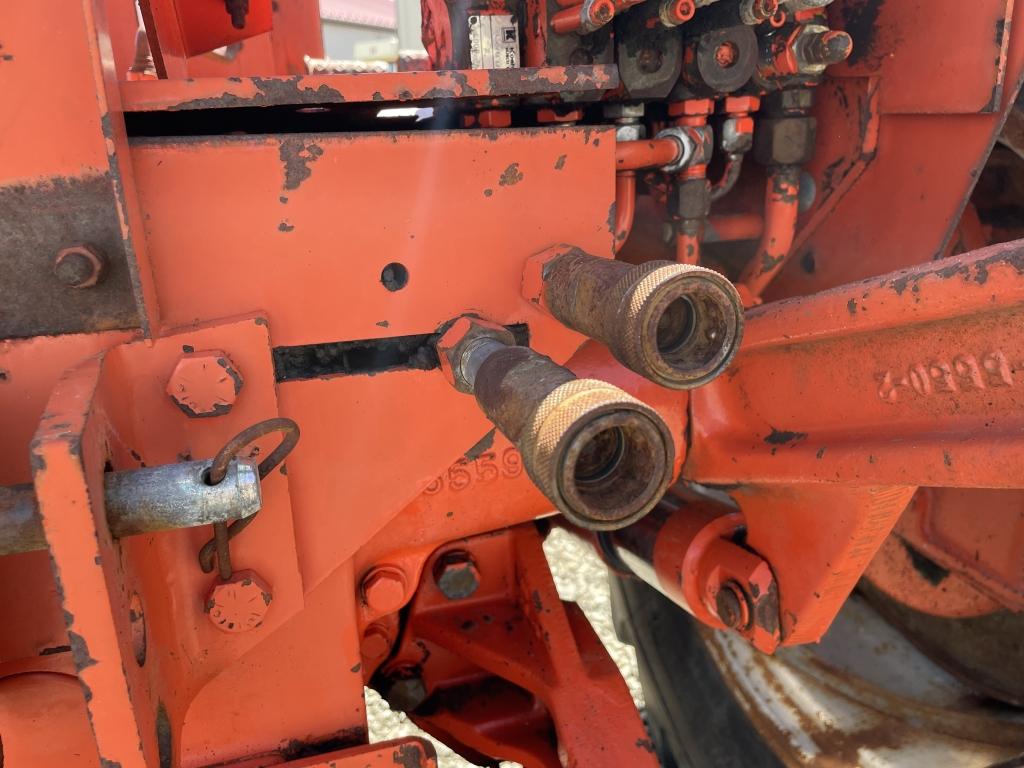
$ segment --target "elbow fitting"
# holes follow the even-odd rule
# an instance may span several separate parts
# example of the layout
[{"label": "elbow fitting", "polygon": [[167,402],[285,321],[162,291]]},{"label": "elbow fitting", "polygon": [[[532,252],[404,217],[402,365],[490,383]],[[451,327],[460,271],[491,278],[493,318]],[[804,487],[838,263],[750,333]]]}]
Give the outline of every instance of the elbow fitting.
[{"label": "elbow fitting", "polygon": [[588,530],[614,530],[633,523],[654,508],[670,483],[675,449],[667,426],[654,410],[612,384],[592,379],[578,379],[572,372],[528,348],[517,346],[508,330],[476,318],[460,318],[436,345],[445,374],[458,390],[473,394],[483,412],[520,450],[528,475],[554,506],[572,522]]},{"label": "elbow fitting", "polygon": [[711,269],[659,260],[636,265],[592,256],[575,247],[559,246],[529,259],[524,280],[524,293],[565,325],[606,345],[621,364],[654,382],[671,389],[691,389],[709,383],[726,369],[740,346],[743,326],[743,306],[737,290],[729,280]]}]

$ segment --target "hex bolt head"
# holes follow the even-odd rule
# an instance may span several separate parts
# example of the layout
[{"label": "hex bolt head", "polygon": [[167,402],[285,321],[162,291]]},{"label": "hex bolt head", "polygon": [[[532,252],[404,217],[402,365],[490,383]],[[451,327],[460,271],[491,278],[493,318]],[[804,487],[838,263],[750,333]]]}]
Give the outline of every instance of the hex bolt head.
[{"label": "hex bolt head", "polygon": [[477,591],[480,583],[480,574],[472,558],[467,552],[461,551],[447,552],[439,558],[434,567],[434,580],[442,593],[448,600],[461,600],[469,597]]},{"label": "hex bolt head", "polygon": [[235,366],[224,352],[217,350],[185,353],[178,361],[166,385],[166,391],[178,408],[191,418],[213,417],[228,413],[234,404],[244,384],[242,377]]},{"label": "hex bolt head", "polygon": [[267,614],[272,600],[272,593],[270,587],[258,574],[250,570],[236,571],[229,580],[216,582],[208,594],[205,605],[205,611],[210,621],[220,630],[229,633],[245,632],[259,627]]},{"label": "hex bolt head", "polygon": [[72,289],[82,289],[92,287],[98,284],[106,272],[107,261],[103,254],[93,246],[86,244],[79,244],[59,250],[55,258],[53,269],[55,275],[62,284]]},{"label": "hex bolt head", "polygon": [[412,712],[426,700],[427,694],[425,684],[417,668],[409,668],[400,671],[398,675],[388,680],[383,695],[391,709],[403,712]]},{"label": "hex bolt head", "polygon": [[361,654],[367,661],[372,663],[379,662],[387,656],[391,649],[391,638],[386,628],[376,624],[370,626],[364,634],[360,647]]},{"label": "hex bolt head", "polygon": [[370,609],[381,614],[395,613],[404,605],[407,588],[404,573],[399,569],[387,566],[372,569],[362,580],[361,589],[363,600]]}]

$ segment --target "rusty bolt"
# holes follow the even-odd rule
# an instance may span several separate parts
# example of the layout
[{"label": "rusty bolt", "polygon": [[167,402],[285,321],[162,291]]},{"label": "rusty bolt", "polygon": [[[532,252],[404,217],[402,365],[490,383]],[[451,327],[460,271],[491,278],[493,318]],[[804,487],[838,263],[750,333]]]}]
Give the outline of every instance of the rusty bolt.
[{"label": "rusty bolt", "polygon": [[656,48],[644,48],[639,51],[636,59],[639,70],[644,73],[651,74],[659,71],[663,65],[664,57],[662,51]]},{"label": "rusty bolt", "polygon": [[611,21],[615,14],[615,5],[613,0],[592,0],[583,4],[583,12],[585,20],[584,27],[591,30],[598,28]]},{"label": "rusty bolt", "polygon": [[779,8],[779,0],[742,0],[740,7],[740,16],[745,25],[757,25],[775,15]]},{"label": "rusty bolt", "polygon": [[719,618],[726,627],[737,630],[746,628],[750,621],[750,613],[749,604],[745,594],[740,585],[733,581],[728,581],[721,585],[715,597],[716,612]]},{"label": "rusty bolt", "polygon": [[57,253],[53,268],[54,274],[61,283],[70,288],[79,289],[92,287],[99,283],[106,271],[106,259],[101,252],[91,245],[79,244],[62,249]]},{"label": "rusty bolt", "polygon": [[480,574],[472,558],[466,551],[452,551],[441,556],[436,563],[434,569],[434,578],[437,585],[444,596],[450,600],[460,600],[470,597],[478,589],[480,581]]},{"label": "rusty bolt", "polygon": [[166,392],[183,412],[190,417],[195,418],[216,416],[229,413],[243,385],[243,380],[237,369],[225,353],[217,350],[185,353],[177,363],[166,386]]},{"label": "rusty bolt", "polygon": [[378,662],[387,656],[391,648],[391,638],[386,628],[378,624],[374,624],[369,627],[364,634],[360,647],[361,655],[369,662]]},{"label": "rusty bolt", "polygon": [[416,709],[427,697],[427,691],[419,669],[414,667],[408,667],[398,671],[395,676],[388,680],[382,693],[389,706],[394,710],[404,712],[410,712]]},{"label": "rusty bolt", "polygon": [[229,580],[217,582],[211,589],[205,604],[205,610],[210,621],[220,630],[230,633],[244,632],[259,627],[267,614],[272,598],[271,588],[253,570],[236,571]]},{"label": "rusty bolt", "polygon": [[363,579],[361,585],[361,591],[363,599],[368,607],[374,611],[383,614],[393,613],[401,608],[404,603],[406,591],[406,580],[403,572],[399,569],[387,566],[372,569]]},{"label": "rusty bolt", "polygon": [[674,27],[692,19],[696,11],[696,5],[693,0],[662,0],[659,12],[660,19],[663,25],[667,27]]}]

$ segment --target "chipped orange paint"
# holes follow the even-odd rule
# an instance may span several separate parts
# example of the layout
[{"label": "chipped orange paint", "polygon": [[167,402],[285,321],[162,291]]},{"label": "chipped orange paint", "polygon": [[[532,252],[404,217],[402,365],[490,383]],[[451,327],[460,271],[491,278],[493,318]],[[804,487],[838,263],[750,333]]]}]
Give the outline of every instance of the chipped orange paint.
[{"label": "chipped orange paint", "polygon": [[[319,34],[314,13],[291,29],[278,9],[272,38],[252,38],[234,64],[166,55],[169,80],[118,83],[135,20],[130,4],[112,0],[109,24],[91,3],[45,0],[38,13],[61,20],[63,45],[55,46],[37,16],[0,8],[7,101],[21,104],[0,151],[6,184],[100,175],[109,180],[142,322],[140,331],[0,342],[1,481],[35,483],[50,551],[0,559],[0,584],[17,584],[0,602],[0,634],[0,714],[8,760],[48,766],[55,743],[81,757],[82,768],[106,759],[128,766],[283,765],[295,768],[437,764],[425,741],[368,746],[362,687],[400,662],[424,664],[428,688],[443,690],[470,668],[474,685],[487,676],[503,692],[485,700],[521,714],[497,731],[477,709],[423,713],[421,723],[493,755],[558,758],[557,746],[535,734],[559,733],[569,764],[601,765],[607,756],[592,736],[616,722],[615,764],[636,765],[654,760],[621,680],[576,609],[560,606],[531,521],[554,513],[524,473],[518,452],[436,369],[333,373],[276,381],[272,349],[433,333],[469,310],[529,330],[531,346],[581,374],[609,380],[656,408],[676,438],[677,477],[726,489],[740,506],[750,558],[771,567],[780,589],[783,645],[818,639],[920,485],[1024,485],[1019,460],[1024,290],[1019,247],[1002,248],[750,311],[744,348],[728,375],[691,395],[664,390],[626,371],[601,347],[562,327],[521,296],[522,265],[529,256],[562,241],[611,258],[628,228],[632,184],[616,180],[617,154],[611,128],[561,125],[536,128],[126,139],[122,113],[463,99],[618,87],[614,66],[353,76],[302,76],[300,41]],[[949,78],[929,78],[930,56],[890,56],[894,41],[880,38],[818,89],[819,153],[807,169],[818,191],[790,249],[795,202],[727,212],[731,236],[764,237],[779,268],[754,288],[768,299],[806,294],[944,253],[966,191],[1024,67],[1023,33],[992,35],[1009,8],[1004,0],[983,0],[965,27],[961,13],[916,14],[889,2],[880,14],[908,52],[932,49],[936,28],[966,37]],[[216,583],[195,561],[210,530],[178,531],[111,542],[102,511],[102,471],[209,457],[239,429],[280,414],[297,420],[304,436],[286,466],[263,481],[264,509],[231,547],[236,568],[256,570],[273,588],[272,609],[247,633],[222,633],[203,615],[205,597]],[[168,396],[167,385],[185,348],[222,351],[245,376],[245,390],[217,419],[189,419]],[[994,548],[988,573],[973,572],[963,556],[963,503],[919,536],[931,555],[1006,604],[1018,596],[1006,578],[1015,552]],[[482,587],[464,602],[443,599],[430,566],[454,544],[475,551]],[[362,577],[386,564],[411,587],[383,613],[361,600]],[[45,701],[60,711],[55,738],[29,741],[7,733]],[[511,644],[485,622],[484,598],[517,622]],[[190,399],[202,410],[228,403],[223,378]],[[394,292],[382,284],[384,265],[397,261],[408,269],[408,284]],[[140,667],[132,618],[145,615],[146,661]],[[527,688],[548,706],[542,713],[509,683]],[[437,651],[427,662],[411,637],[417,633]],[[681,105],[702,120],[712,103]],[[537,62],[537,40],[530,38],[526,59]],[[40,71],[62,74],[38,88]]]}]

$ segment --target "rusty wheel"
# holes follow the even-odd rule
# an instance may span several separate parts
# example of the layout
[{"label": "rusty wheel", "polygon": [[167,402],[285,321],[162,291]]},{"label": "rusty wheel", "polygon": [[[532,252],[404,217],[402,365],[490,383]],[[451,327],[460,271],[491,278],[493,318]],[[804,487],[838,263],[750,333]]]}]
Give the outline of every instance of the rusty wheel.
[{"label": "rusty wheel", "polygon": [[[783,649],[774,656],[761,654],[733,634],[706,629],[638,580],[617,580],[612,588],[617,630],[636,649],[651,731],[665,766],[700,768],[739,766],[817,765],[824,759],[832,766],[996,766],[1015,759],[1024,751],[1024,710],[995,699],[950,670],[916,646],[893,622],[886,601],[866,583],[847,603],[820,644]],[[995,626],[980,630],[965,628],[962,620],[946,619],[943,631],[930,634],[952,638],[965,631],[983,632],[990,644],[1005,638],[1003,663],[1012,678],[1021,652],[1020,617],[1004,612]],[[970,647],[979,646],[976,633]]]}]

